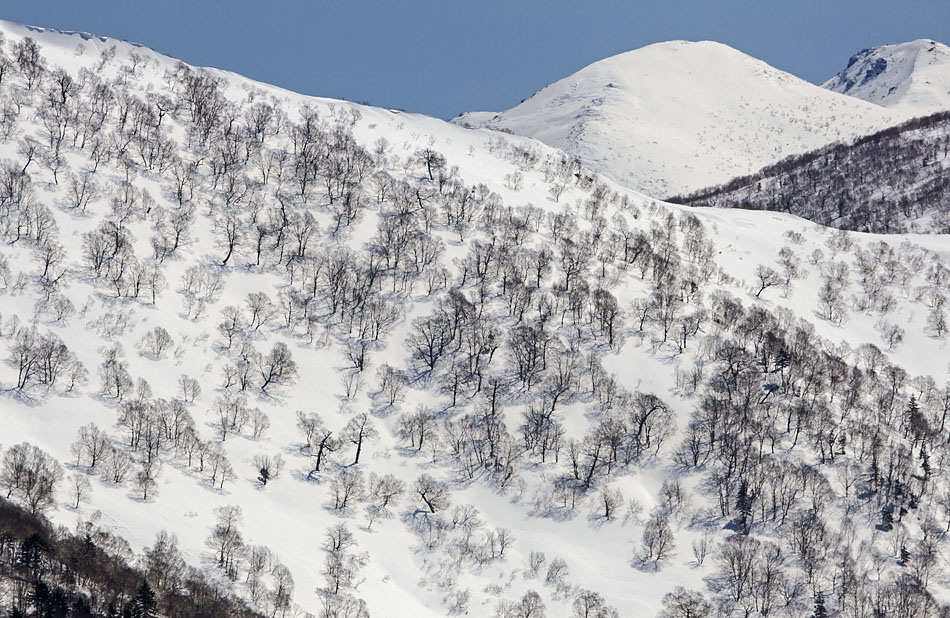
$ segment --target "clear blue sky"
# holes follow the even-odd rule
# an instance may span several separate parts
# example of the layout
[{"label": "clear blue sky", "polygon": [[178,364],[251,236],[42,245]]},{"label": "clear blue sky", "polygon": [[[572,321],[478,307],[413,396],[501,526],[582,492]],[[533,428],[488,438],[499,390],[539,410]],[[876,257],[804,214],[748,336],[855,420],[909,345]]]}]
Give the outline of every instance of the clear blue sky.
[{"label": "clear blue sky", "polygon": [[601,58],[665,39],[718,40],[810,81],[820,82],[841,69],[853,53],[873,45],[928,37],[950,44],[950,0],[656,0],[641,2],[617,0],[293,0],[10,0],[0,4],[0,18],[33,25],[90,32],[138,42],[193,64],[225,68],[302,93],[361,101],[449,118],[466,110],[505,110],[549,83]]}]

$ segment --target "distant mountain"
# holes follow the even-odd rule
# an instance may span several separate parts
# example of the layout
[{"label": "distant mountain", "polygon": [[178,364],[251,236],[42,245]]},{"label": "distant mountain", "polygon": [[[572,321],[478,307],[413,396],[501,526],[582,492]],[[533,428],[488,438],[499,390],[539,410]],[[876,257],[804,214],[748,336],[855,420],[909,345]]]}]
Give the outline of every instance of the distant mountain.
[{"label": "distant mountain", "polygon": [[804,155],[790,158],[750,176],[737,178],[729,183],[674,200],[685,204],[725,208],[738,208],[787,212],[827,226],[856,231],[883,233],[908,232],[950,234],[950,158],[950,113],[943,112],[928,117],[920,118],[860,139],[849,145],[836,144]]},{"label": "distant mountain", "polygon": [[950,46],[928,39],[919,40],[893,45],[885,45],[866,49],[851,57],[846,68],[823,84],[824,88],[886,107],[912,117],[927,115],[936,112],[950,109]]},{"label": "distant mountain", "polygon": [[791,155],[803,153],[836,141],[852,139],[897,123],[903,118],[897,113],[822,89],[725,45],[713,42],[676,41],[656,44],[599,61],[547,87],[510,110],[495,114],[485,112],[464,114],[454,120],[456,124],[487,127],[532,137],[576,156],[585,165],[639,191],[661,198],[721,183],[741,175],[748,174]]}]

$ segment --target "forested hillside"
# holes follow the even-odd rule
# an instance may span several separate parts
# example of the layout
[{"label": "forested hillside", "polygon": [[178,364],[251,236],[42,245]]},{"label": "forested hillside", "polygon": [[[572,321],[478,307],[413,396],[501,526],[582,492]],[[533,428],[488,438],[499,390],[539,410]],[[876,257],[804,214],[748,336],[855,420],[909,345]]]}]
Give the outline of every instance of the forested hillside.
[{"label": "forested hillside", "polygon": [[788,158],[755,174],[738,178],[724,185],[673,198],[674,202],[704,207],[739,208],[787,212],[826,226],[862,232],[889,233],[907,232],[941,234],[950,234],[950,113],[944,112],[914,120],[859,139],[852,143],[833,145],[804,155]]},{"label": "forested hillside", "polygon": [[[947,528],[950,521],[950,374],[946,344],[950,249],[940,236],[858,234],[831,230],[787,214],[692,208],[654,201],[595,174],[564,153],[527,138],[462,128],[431,118],[297,95],[220,71],[192,67],[129,43],[3,24],[0,73],[0,514],[0,612],[11,615],[180,616],[179,601],[225,603],[270,617],[489,616],[524,618],[775,616],[946,616],[949,599]],[[83,606],[49,614],[39,586]],[[93,555],[119,574],[105,587],[84,566]]]}]

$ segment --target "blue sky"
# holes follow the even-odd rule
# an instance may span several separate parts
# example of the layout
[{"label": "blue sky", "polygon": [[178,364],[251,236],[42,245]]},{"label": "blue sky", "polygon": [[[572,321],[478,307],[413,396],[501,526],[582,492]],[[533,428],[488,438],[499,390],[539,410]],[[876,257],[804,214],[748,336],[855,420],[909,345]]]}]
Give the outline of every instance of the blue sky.
[{"label": "blue sky", "polygon": [[930,37],[950,44],[950,2],[944,0],[655,0],[647,2],[612,0],[480,0],[472,3],[453,0],[55,0],[22,0],[0,3],[0,18],[27,24],[83,31],[139,42],[193,64],[220,67],[304,93],[369,102],[448,118],[467,110],[504,110],[551,82],[601,58],[655,42],[673,39],[710,39],[723,42],[810,81],[819,82],[837,72],[852,54],[867,46]]}]

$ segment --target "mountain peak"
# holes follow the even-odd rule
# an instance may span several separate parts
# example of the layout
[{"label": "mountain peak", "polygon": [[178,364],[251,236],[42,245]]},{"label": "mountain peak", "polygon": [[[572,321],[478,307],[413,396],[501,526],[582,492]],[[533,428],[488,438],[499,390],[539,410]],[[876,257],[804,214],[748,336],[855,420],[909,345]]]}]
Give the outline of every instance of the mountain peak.
[{"label": "mountain peak", "polygon": [[641,192],[660,197],[684,193],[750,173],[788,156],[862,135],[895,123],[900,119],[888,110],[828,91],[775,68],[725,44],[709,41],[672,41],[655,44],[600,60],[550,85],[513,108],[497,114],[485,113],[465,114],[455,120],[457,124],[492,128],[532,137],[574,155],[587,166]]},{"label": "mountain peak", "polygon": [[826,89],[845,94],[898,111],[910,116],[920,116],[950,109],[950,47],[932,39],[919,39],[903,43],[886,45],[864,49],[850,58],[846,68],[823,84]]}]

